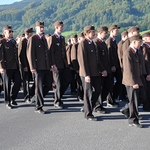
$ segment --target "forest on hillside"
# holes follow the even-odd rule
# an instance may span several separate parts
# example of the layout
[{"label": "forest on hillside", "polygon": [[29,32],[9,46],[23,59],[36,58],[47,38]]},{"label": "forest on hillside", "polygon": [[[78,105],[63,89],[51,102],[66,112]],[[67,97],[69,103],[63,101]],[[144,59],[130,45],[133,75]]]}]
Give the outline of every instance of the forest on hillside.
[{"label": "forest on hillside", "polygon": [[38,20],[43,20],[45,23],[45,33],[53,33],[53,23],[57,20],[63,20],[65,27],[65,31],[79,31],[79,32],[83,30],[84,26],[89,25],[94,25],[97,27],[104,25],[118,24],[121,28],[121,31],[131,26],[135,25],[139,25],[141,30],[146,30],[150,29],[150,22],[149,24],[150,16],[150,4],[149,0],[144,0],[144,3],[140,0],[83,0],[44,0],[25,0],[9,5],[0,5],[0,27],[2,28],[4,25],[9,24],[13,26],[17,34],[21,34],[24,30],[24,28],[29,27],[34,27],[35,22]]}]

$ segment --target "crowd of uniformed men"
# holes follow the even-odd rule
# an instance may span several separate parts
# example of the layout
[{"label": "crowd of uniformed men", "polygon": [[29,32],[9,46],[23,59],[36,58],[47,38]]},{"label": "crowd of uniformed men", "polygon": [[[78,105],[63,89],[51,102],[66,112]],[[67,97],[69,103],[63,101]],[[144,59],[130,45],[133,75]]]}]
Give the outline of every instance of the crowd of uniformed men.
[{"label": "crowd of uniformed men", "polygon": [[[88,26],[84,27],[84,32],[77,35],[72,35],[68,41],[68,44],[65,43],[65,39],[61,34],[64,28],[64,25],[62,21],[58,20],[54,24],[55,31],[53,35],[48,34],[44,35],[44,22],[38,20],[35,25],[36,34],[33,34],[33,28],[26,28],[23,35],[14,40],[13,35],[13,28],[9,25],[3,27],[3,34],[0,38],[0,69],[1,77],[0,90],[4,89],[4,99],[6,108],[11,109],[13,105],[17,105],[16,98],[22,84],[25,102],[31,103],[35,102],[35,112],[44,114],[46,112],[43,110],[44,102],[44,98],[50,90],[54,90],[54,107],[61,109],[65,107],[61,98],[70,84],[71,94],[77,94],[77,98],[79,101],[83,101],[84,105],[81,109],[84,113],[87,120],[97,121],[92,112],[105,113],[107,108],[103,107],[103,102],[106,101],[108,107],[118,107],[119,103],[116,102],[116,99],[127,101],[127,104],[120,110],[128,120],[129,125],[141,128],[142,126],[139,122],[138,106],[142,105],[143,110],[150,111],[150,91],[149,93],[150,85],[150,32],[146,32],[141,37],[138,26],[131,26],[128,30],[121,33],[121,41],[117,44],[115,39],[118,35],[120,27],[114,24],[109,27],[105,26],[101,26],[96,31],[94,26]],[[28,84],[32,81],[32,85]]]}]

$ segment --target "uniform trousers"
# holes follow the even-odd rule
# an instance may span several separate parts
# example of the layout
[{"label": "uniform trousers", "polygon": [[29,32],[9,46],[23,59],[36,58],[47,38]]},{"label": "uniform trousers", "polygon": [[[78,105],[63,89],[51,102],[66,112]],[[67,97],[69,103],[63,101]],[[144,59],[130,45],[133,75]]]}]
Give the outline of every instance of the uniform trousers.
[{"label": "uniform trousers", "polygon": [[0,75],[0,94],[2,92],[3,88],[3,81],[1,73]]},{"label": "uniform trousers", "polygon": [[77,87],[76,80],[76,71],[72,70],[70,70],[71,74],[71,77],[72,79],[70,84],[71,92],[72,93],[76,92]]},{"label": "uniform trousers", "polygon": [[20,89],[21,83],[21,78],[20,71],[17,69],[6,69],[4,73],[5,74],[2,74],[3,79],[4,95],[4,100],[6,104],[10,104],[11,100],[15,100],[17,97],[17,95]]},{"label": "uniform trousers", "polygon": [[[29,71],[27,71],[27,72],[22,69],[22,75],[23,87],[24,99],[30,98],[31,95],[31,97],[35,95],[35,85],[34,80],[32,76],[32,73]],[[30,88],[29,82],[32,81],[33,81],[33,83],[31,87]]]},{"label": "uniform trousers", "polygon": [[52,84],[52,73],[48,70],[37,70],[37,73],[35,75],[35,95],[36,109],[41,109],[44,105],[44,96],[46,96],[51,88]]},{"label": "uniform trousers", "polygon": [[146,86],[147,84],[146,88],[147,86],[146,90],[146,94],[148,102],[150,103],[150,81],[146,81]]},{"label": "uniform trousers", "polygon": [[77,73],[76,76],[77,85],[78,97],[79,99],[83,100],[84,92],[84,91],[81,79],[79,75],[79,73]]},{"label": "uniform trousers", "polygon": [[146,100],[146,95],[145,90],[143,86],[141,86],[137,89],[135,89],[131,86],[126,86],[127,94],[129,99],[129,103],[125,106],[123,112],[124,110],[124,112],[128,117],[129,123],[138,123],[139,119],[138,114],[138,107],[140,104],[145,102]]},{"label": "uniform trousers", "polygon": [[[110,84],[111,88],[111,92],[110,93],[111,98],[110,97],[108,97],[108,102],[111,103],[116,102],[115,101],[115,100],[120,94],[121,87],[122,83],[122,74],[121,76],[122,72],[121,74],[121,68],[116,68],[116,71],[111,73],[111,86]],[[111,102],[111,99],[112,98],[113,102]],[[116,81],[114,84],[114,79]]]},{"label": "uniform trousers", "polygon": [[54,93],[54,101],[55,105],[57,103],[62,103],[61,99],[63,95],[68,87],[70,83],[72,78],[71,77],[70,69],[68,68],[64,68],[62,69],[58,69],[58,73],[53,73],[53,79],[55,84]]},{"label": "uniform trousers", "polygon": [[97,100],[101,93],[101,81],[100,76],[96,76],[94,77],[90,77],[91,81],[92,82],[85,82],[85,77],[81,77],[82,82],[84,86],[84,106],[85,118],[87,118],[94,115],[92,113]]},{"label": "uniform trousers", "polygon": [[100,76],[101,80],[101,90],[102,90],[97,102],[96,103],[95,109],[96,109],[102,106],[104,101],[106,100],[107,96],[110,92],[111,90],[111,85],[110,87],[111,81],[111,75],[109,74],[105,77],[101,76],[103,75]]}]

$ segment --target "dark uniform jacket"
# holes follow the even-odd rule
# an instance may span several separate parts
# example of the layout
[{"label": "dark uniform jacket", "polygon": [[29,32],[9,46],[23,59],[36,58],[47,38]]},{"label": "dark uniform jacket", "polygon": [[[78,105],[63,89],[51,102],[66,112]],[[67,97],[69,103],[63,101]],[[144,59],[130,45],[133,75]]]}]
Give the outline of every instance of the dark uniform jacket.
[{"label": "dark uniform jacket", "polygon": [[[140,49],[142,48],[140,48],[137,53],[140,59],[140,61],[142,68],[142,74],[145,75],[146,73],[145,63],[142,50]],[[130,42],[129,38],[127,39],[123,42],[122,48],[123,54],[124,56],[124,53],[128,48],[130,44]],[[123,62],[123,61],[122,60],[122,62]]]},{"label": "dark uniform jacket", "polygon": [[[123,45],[124,41],[122,39],[118,44],[118,57],[121,69],[123,66],[122,62],[123,63],[122,61],[124,60],[122,60],[123,56]],[[128,44],[128,46],[129,46],[129,45]]]},{"label": "dark uniform jacket", "polygon": [[68,45],[66,47],[66,56],[68,64],[71,68],[72,64],[71,66],[71,52],[72,44]]},{"label": "dark uniform jacket", "polygon": [[1,40],[0,43],[0,68],[3,69],[19,69],[18,51],[18,49],[16,45],[16,41],[13,39],[10,40],[5,38]]},{"label": "dark uniform jacket", "polygon": [[44,36],[41,40],[38,34],[34,35],[28,40],[27,47],[27,56],[29,64],[31,71],[32,69],[41,70],[50,70],[51,63],[49,59],[49,55],[50,55],[48,50],[46,38],[45,40]]},{"label": "dark uniform jacket", "polygon": [[110,61],[111,59],[111,64],[112,64],[117,68],[121,67],[120,66],[118,56],[118,51],[117,53],[118,48],[116,42],[116,40],[113,41],[113,38],[109,37],[106,41],[107,46],[109,51]]},{"label": "dark uniform jacket", "polygon": [[50,56],[52,63],[52,65],[56,65],[56,67],[62,69],[68,67],[67,59],[66,57],[66,53],[65,38],[62,36],[60,36],[60,40],[58,36],[58,35],[55,34],[51,36],[47,39],[48,43],[48,48],[50,51]]},{"label": "dark uniform jacket", "polygon": [[132,85],[139,84],[137,85],[141,86],[143,85],[142,82],[141,78],[142,72],[141,64],[140,63],[140,59],[139,57],[132,48],[129,47],[124,53],[123,58],[123,78],[122,83],[127,86],[134,86]]},{"label": "dark uniform jacket", "polygon": [[27,67],[29,70],[29,65],[27,57],[27,49],[26,51],[27,47],[27,42],[29,41],[25,38],[21,41],[20,42],[18,45],[18,52],[20,55],[19,56],[21,64],[22,69],[23,68]]},{"label": "dark uniform jacket", "polygon": [[80,44],[76,43],[78,44],[73,44],[71,50],[71,63],[74,70],[77,71],[79,70],[78,57],[77,59],[78,53],[78,45]]},{"label": "dark uniform jacket", "polygon": [[100,75],[99,72],[97,64],[98,66],[98,55],[95,45],[94,47],[94,42],[93,44],[87,39],[85,39],[79,43],[78,50],[78,54],[79,70],[79,75],[84,77],[88,76],[95,77],[93,76],[98,76]]},{"label": "dark uniform jacket", "polygon": [[145,61],[146,73],[148,76],[150,73],[150,46],[145,43],[144,43],[141,48],[143,53],[144,59]]},{"label": "dark uniform jacket", "polygon": [[110,58],[108,54],[108,49],[106,43],[98,38],[95,38],[94,41],[95,45],[96,44],[98,51],[99,56],[99,60],[101,63],[103,68],[103,72],[105,70],[109,73],[111,73],[111,68],[112,66],[110,64]]},{"label": "dark uniform jacket", "polygon": [[123,42],[122,49],[123,53],[127,50],[130,44],[129,38],[127,39]]}]

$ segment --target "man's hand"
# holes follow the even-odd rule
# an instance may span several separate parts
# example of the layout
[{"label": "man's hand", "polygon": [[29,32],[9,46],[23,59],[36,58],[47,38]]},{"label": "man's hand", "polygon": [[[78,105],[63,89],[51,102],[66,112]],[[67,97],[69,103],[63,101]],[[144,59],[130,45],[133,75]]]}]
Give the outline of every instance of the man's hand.
[{"label": "man's hand", "polygon": [[112,72],[116,72],[116,67],[114,65],[111,69]]},{"label": "man's hand", "polygon": [[107,71],[105,69],[102,73],[102,76],[105,77],[107,76]]},{"label": "man's hand", "polygon": [[35,74],[37,73],[36,70],[37,69],[32,69],[31,72]]},{"label": "man's hand", "polygon": [[4,74],[5,70],[6,69],[0,69],[0,73],[3,74]]},{"label": "man's hand", "polygon": [[58,73],[58,69],[57,69],[56,65],[52,65],[54,66],[51,66],[51,70],[55,73]]},{"label": "man's hand", "polygon": [[22,69],[26,72],[28,72],[28,68],[26,67]]},{"label": "man's hand", "polygon": [[91,83],[89,82],[91,82],[90,77],[91,76],[86,76],[85,78],[85,82]]},{"label": "man's hand", "polygon": [[147,75],[146,80],[149,81],[150,81],[150,75]]},{"label": "man's hand", "polygon": [[133,85],[133,87],[134,89],[138,89],[140,87],[138,86],[140,85],[137,84]]}]

